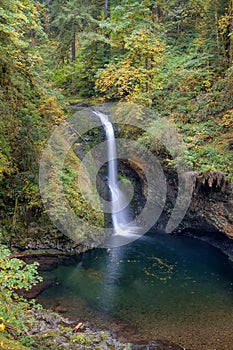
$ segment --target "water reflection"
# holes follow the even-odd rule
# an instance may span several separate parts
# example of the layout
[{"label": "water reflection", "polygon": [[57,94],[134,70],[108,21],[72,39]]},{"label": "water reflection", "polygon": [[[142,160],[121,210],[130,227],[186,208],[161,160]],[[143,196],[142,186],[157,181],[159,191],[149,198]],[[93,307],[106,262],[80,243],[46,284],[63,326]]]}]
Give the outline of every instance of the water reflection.
[{"label": "water reflection", "polygon": [[[69,298],[72,305],[69,310],[70,315],[86,316],[86,310],[93,310],[94,314],[92,321],[98,323],[98,315],[106,315],[130,324],[136,327],[140,336],[153,339],[159,336],[175,341],[182,339],[189,345],[204,336],[210,348],[219,338],[224,345],[225,337],[232,338],[233,294],[232,288],[233,284],[232,268],[227,259],[221,252],[205,243],[192,239],[155,234],[151,237],[144,237],[126,246],[109,250],[103,249],[98,249],[84,254],[81,262],[75,266],[61,266],[48,274],[55,276],[59,283],[43,293],[42,299],[48,302],[57,297]],[[198,350],[208,348],[199,344]]]}]

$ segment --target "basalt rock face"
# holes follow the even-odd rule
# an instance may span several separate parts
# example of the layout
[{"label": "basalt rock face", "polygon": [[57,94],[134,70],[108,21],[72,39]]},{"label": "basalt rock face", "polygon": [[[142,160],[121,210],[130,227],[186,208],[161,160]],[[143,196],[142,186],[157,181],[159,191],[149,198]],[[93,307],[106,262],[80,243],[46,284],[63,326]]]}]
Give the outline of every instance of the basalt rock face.
[{"label": "basalt rock face", "polygon": [[187,229],[187,228],[205,231],[207,232],[220,233],[224,234],[226,237],[233,238],[233,191],[231,182],[226,179],[225,175],[219,172],[211,172],[207,173],[195,172],[195,185],[192,199],[190,207],[182,223],[183,228]]},{"label": "basalt rock face", "polygon": [[[200,238],[204,238],[215,245],[219,247],[230,255],[233,255],[233,187],[231,182],[227,179],[226,175],[220,172],[210,172],[206,173],[198,172],[192,172],[186,175],[192,179],[193,184],[192,193],[192,197],[184,218],[172,233],[175,234],[189,234]],[[164,171],[167,182],[167,197],[163,212],[154,227],[156,230],[165,231],[177,200],[179,181],[176,172],[171,169],[167,169]],[[142,194],[146,197],[144,190],[146,186],[144,177],[137,171],[132,162],[131,166],[133,170],[132,174],[136,171],[140,179],[138,183],[138,187],[135,191]],[[138,201],[139,209],[143,201]]]}]

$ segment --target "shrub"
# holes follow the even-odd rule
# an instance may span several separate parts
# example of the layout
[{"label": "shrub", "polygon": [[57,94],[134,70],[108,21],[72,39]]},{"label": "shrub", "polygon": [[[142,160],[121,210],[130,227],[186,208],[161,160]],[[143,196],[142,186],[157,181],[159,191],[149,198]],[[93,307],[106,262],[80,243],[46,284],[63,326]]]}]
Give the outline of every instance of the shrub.
[{"label": "shrub", "polygon": [[4,245],[0,244],[0,316],[1,314],[0,323],[0,332],[7,332],[17,337],[26,335],[30,325],[34,322],[30,311],[30,307],[35,307],[35,303],[32,301],[30,303],[16,293],[16,291],[23,288],[28,290],[42,280],[37,271],[38,263],[34,262],[33,264],[26,264],[23,260],[16,258],[11,258],[11,251]]}]

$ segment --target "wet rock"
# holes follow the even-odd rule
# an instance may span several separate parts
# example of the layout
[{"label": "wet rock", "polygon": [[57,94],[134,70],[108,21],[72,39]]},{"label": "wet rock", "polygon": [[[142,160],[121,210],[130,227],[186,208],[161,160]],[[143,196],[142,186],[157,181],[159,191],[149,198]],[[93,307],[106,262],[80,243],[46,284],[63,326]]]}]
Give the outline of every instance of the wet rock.
[{"label": "wet rock", "polygon": [[[74,350],[78,349],[81,350],[87,349],[116,350],[130,350],[131,348],[129,344],[122,343],[115,338],[108,332],[94,330],[88,327],[90,323],[72,322],[68,319],[63,317],[58,314],[45,310],[34,310],[33,313],[35,320],[35,324],[29,333],[33,336],[35,342],[32,348],[34,350],[48,349],[55,350],[59,349],[61,350],[65,349]],[[82,325],[78,329],[78,333],[75,329],[76,324]]]},{"label": "wet rock", "polygon": [[[180,346],[165,340],[158,340],[145,343],[134,344],[120,341],[109,332],[107,331],[98,331],[91,328],[88,323],[78,322],[74,322],[58,314],[45,310],[33,310],[33,314],[35,319],[35,323],[33,327],[29,332],[33,337],[35,341],[32,350],[50,349],[51,350],[63,349],[76,350],[76,349],[83,350],[91,349],[92,350],[96,349],[103,350],[184,350],[184,348]],[[77,333],[77,325],[79,325]]]},{"label": "wet rock", "polygon": [[[35,236],[26,232],[24,238],[13,237],[11,243],[11,248],[15,255],[20,258],[25,259],[31,259],[37,260],[43,267],[43,264],[48,264],[49,260],[50,260],[51,264],[56,263],[56,260],[64,258],[73,256],[75,257],[87,249],[86,247],[71,240],[66,236],[58,232],[58,231],[46,233],[46,227],[41,227],[41,230],[40,234]],[[50,258],[45,260],[44,262],[43,257]]]},{"label": "wet rock", "polygon": [[33,299],[37,297],[39,295],[46,289],[51,286],[51,285],[54,281],[53,279],[49,279],[42,282],[41,282],[34,286],[29,290],[28,291],[24,289],[18,290],[17,293],[18,294],[23,297],[29,299]]},{"label": "wet rock", "polygon": [[40,248],[32,250],[32,249],[16,250],[15,249],[13,254],[12,252],[11,258],[18,258],[23,260],[28,264],[35,262],[35,261],[39,263],[39,269],[40,271],[45,270],[50,270],[57,267],[57,266],[61,264],[65,264],[68,260],[70,264],[71,259],[73,259],[75,263],[79,262],[81,254],[76,252],[71,253],[68,251],[63,251],[52,249],[38,249]]},{"label": "wet rock", "polygon": [[67,108],[74,111],[78,111],[84,109],[82,108],[87,108],[91,106],[87,103],[83,102],[78,102],[80,103],[70,104]]},{"label": "wet rock", "polygon": [[203,173],[197,172],[195,174],[196,178],[196,182],[191,203],[186,215],[177,229],[174,233],[187,234],[206,241],[223,251],[227,256],[233,256],[233,190],[232,183],[228,180],[227,180],[225,175],[218,172]]},{"label": "wet rock", "polygon": [[[191,178],[194,185],[192,192],[193,193],[190,205],[188,205],[185,216],[178,226],[172,233],[175,234],[186,234],[193,235],[198,238],[205,239],[210,243],[220,249],[229,256],[233,256],[233,186],[231,181],[222,172],[209,172],[205,173],[199,172],[190,172],[186,175]],[[167,181],[167,195],[166,202],[159,220],[154,224],[154,229],[158,231],[164,232],[171,216],[175,205],[181,205],[180,212],[182,212],[182,206],[185,200],[185,193],[184,199],[177,203],[177,198],[179,186],[179,180],[175,171],[171,169],[165,168],[164,170]],[[146,185],[145,179],[138,169],[140,162],[138,159],[137,167],[133,161],[130,166],[133,170],[128,170],[127,174],[130,178],[134,178],[142,190],[141,193],[143,193],[143,189]],[[136,207],[140,209],[142,195],[135,196]],[[140,180],[136,179],[134,172],[137,172]],[[125,169],[121,166],[123,173],[125,173]],[[179,207],[175,210],[179,213]]]},{"label": "wet rock", "polygon": [[55,311],[61,313],[66,313],[67,312],[67,308],[66,308],[61,305],[59,305],[55,307]]}]

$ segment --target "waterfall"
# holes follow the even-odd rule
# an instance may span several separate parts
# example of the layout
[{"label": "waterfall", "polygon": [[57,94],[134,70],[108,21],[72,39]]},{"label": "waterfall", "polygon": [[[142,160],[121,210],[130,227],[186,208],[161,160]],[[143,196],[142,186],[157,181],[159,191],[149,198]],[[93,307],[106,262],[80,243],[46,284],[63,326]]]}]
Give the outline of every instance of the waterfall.
[{"label": "waterfall", "polygon": [[108,168],[108,184],[110,192],[111,198],[111,212],[113,227],[114,234],[121,235],[126,235],[129,230],[128,224],[131,220],[127,204],[126,196],[119,187],[118,182],[118,174],[117,153],[117,149],[114,131],[112,123],[109,121],[108,116],[98,111],[93,112],[99,117],[103,125],[105,131],[108,148],[107,150]]}]

